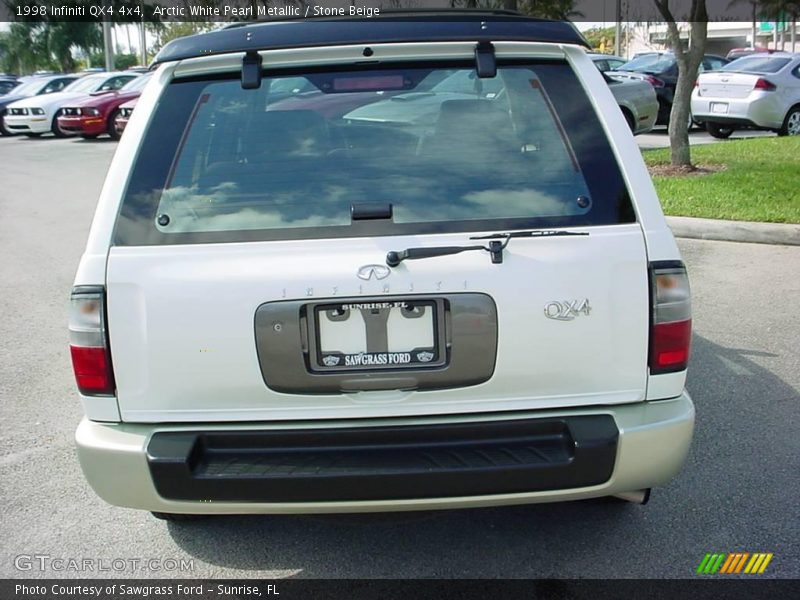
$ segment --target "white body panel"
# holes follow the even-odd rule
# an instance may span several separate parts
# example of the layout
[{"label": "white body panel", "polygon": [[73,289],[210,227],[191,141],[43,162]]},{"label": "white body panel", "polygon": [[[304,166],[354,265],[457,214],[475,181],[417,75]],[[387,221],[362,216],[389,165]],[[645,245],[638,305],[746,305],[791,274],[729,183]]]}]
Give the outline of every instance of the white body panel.
[{"label": "white body panel", "polygon": [[[385,280],[365,282],[355,276],[360,265],[379,263],[389,250],[413,244],[426,246],[468,244],[468,235],[420,236],[412,243],[408,237],[234,244],[140,248],[113,248],[109,257],[107,282],[109,329],[122,419],[133,422],[219,420],[235,421],[310,418],[338,418],[503,410],[633,402],[645,397],[648,318],[648,297],[645,253],[640,228],[636,224],[593,229],[587,237],[512,241],[502,265],[492,265],[485,255],[475,253],[406,263]],[[254,315],[259,304],[279,300],[386,295],[454,293],[468,291],[488,293],[497,304],[499,339],[496,369],[491,380],[479,386],[422,392],[362,393],[352,395],[308,396],[273,393],[263,382],[255,350]],[[565,322],[546,318],[543,309],[549,302],[588,299],[592,313]]]}]

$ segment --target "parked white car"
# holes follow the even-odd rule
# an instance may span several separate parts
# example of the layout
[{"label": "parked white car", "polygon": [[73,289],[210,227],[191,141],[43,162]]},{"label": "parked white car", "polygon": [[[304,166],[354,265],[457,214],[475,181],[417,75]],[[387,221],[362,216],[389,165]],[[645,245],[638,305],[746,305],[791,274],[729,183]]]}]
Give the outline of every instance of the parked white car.
[{"label": "parked white car", "polygon": [[[154,59],[158,69],[137,103],[110,167],[72,291],[69,330],[74,372],[86,415],[76,432],[79,461],[91,488],[111,504],[153,511],[161,519],[203,514],[418,510],[531,503],[613,496],[640,503],[679,472],[693,439],[694,407],[684,387],[692,332],[688,277],[635,140],[606,82],[584,52],[585,41],[572,24],[472,11],[453,21],[446,11],[439,20],[415,12],[402,19],[277,21],[249,24],[170,42]],[[288,103],[286,78],[303,78],[311,96],[302,103]],[[436,118],[411,120],[405,105],[425,97]],[[419,87],[433,76],[470,82],[466,90]],[[354,112],[381,103],[375,115]]]},{"label": "parked white car", "polygon": [[779,135],[800,135],[800,53],[775,53],[745,56],[726,65],[716,72],[701,73],[692,96],[691,110],[695,121],[704,123],[710,134],[718,138],[728,138],[737,128],[752,128],[776,131]]},{"label": "parked white car", "polygon": [[6,136],[13,135],[4,125],[4,117],[8,105],[23,99],[33,96],[57,93],[77,79],[79,75],[58,75],[54,76],[37,76],[26,78],[23,83],[16,87],[9,93],[0,98],[0,135]]},{"label": "parked white car", "polygon": [[14,134],[23,134],[32,137],[51,132],[58,137],[64,137],[69,134],[60,130],[57,123],[58,111],[68,103],[92,93],[117,90],[133,79],[139,76],[139,73],[121,72],[112,72],[87,75],[75,81],[59,92],[45,95],[29,97],[10,104],[7,108],[4,117],[4,124],[7,130]]}]

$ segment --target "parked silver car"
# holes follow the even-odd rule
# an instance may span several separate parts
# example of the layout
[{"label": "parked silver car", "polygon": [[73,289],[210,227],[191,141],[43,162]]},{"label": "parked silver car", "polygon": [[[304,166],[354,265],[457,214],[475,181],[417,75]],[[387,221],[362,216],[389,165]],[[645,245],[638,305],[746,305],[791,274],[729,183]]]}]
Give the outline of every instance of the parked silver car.
[{"label": "parked silver car", "polygon": [[589,53],[588,55],[597,67],[603,72],[607,82],[632,132],[636,135],[650,131],[654,127],[658,114],[659,105],[655,91],[652,85],[645,80],[616,78],[613,71],[615,67],[625,63],[625,59],[610,55]]},{"label": "parked silver car", "polygon": [[598,68],[603,72],[611,71],[616,69],[626,63],[628,60],[619,56],[597,53],[588,53],[589,56]]},{"label": "parked silver car", "polygon": [[800,53],[776,53],[772,54],[746,56],[732,62],[715,72],[701,74],[692,96],[692,113],[696,121],[703,122],[711,135],[718,138],[728,138],[736,129],[744,127],[776,131],[780,135],[800,135]]}]

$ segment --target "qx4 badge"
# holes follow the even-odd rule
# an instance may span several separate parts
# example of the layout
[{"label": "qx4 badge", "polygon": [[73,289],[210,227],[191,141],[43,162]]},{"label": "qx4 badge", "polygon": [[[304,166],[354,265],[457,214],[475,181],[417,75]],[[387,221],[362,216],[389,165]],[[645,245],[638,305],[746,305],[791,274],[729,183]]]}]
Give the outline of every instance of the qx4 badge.
[{"label": "qx4 badge", "polygon": [[589,316],[591,309],[588,298],[580,300],[551,301],[544,306],[544,313],[547,318],[562,321],[569,321],[573,320],[581,314]]}]

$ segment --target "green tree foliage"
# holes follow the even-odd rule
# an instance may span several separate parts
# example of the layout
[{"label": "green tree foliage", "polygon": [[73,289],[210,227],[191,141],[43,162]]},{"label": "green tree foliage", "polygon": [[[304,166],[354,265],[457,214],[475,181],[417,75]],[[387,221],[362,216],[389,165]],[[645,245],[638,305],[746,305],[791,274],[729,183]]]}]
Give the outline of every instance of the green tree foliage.
[{"label": "green tree foliage", "polygon": [[615,36],[615,27],[609,27],[607,28],[594,28],[584,31],[583,34],[586,39],[591,45],[593,49],[601,50],[607,53],[611,52],[614,48]]},{"label": "green tree foliage", "polygon": [[[28,73],[41,69],[55,69],[65,72],[75,71],[79,66],[75,57],[81,54],[89,56],[93,53],[102,50],[103,44],[101,24],[94,22],[64,21],[59,17],[48,15],[44,17],[37,15],[27,18],[22,16],[18,22],[12,23],[8,32],[0,35],[3,40],[4,50],[0,59],[0,65],[9,65],[5,68],[21,73]],[[140,0],[113,0],[113,7],[115,11],[111,19],[114,23],[127,22],[140,22],[141,14],[126,11],[141,8]],[[101,5],[100,0],[60,0],[56,4],[60,7],[72,8],[83,7],[88,17],[90,7],[96,8]],[[11,14],[15,14],[17,5],[31,5],[30,0],[0,0]],[[146,13],[144,17],[146,21],[153,21],[153,3],[145,7]]]},{"label": "green tree foliage", "polygon": [[[139,55],[134,53],[122,53],[114,55],[114,70],[125,70],[139,64]],[[103,52],[97,52],[89,55],[89,66],[104,68],[105,66],[105,57]]]},{"label": "green tree foliage", "polygon": [[156,37],[155,50],[158,50],[171,41],[178,38],[205,32],[216,28],[220,24],[200,21],[186,21],[184,22],[170,22],[154,24],[152,27]]},{"label": "green tree foliage", "polygon": [[41,24],[39,34],[44,38],[44,44],[48,54],[56,61],[61,71],[70,72],[75,70],[76,64],[73,54],[75,48],[87,53],[100,46],[102,42],[100,27],[94,23],[67,21],[51,22]]},{"label": "green tree foliage", "polygon": [[3,34],[4,51],[0,59],[3,71],[12,72],[19,74],[31,73],[37,70],[49,70],[54,68],[54,62],[47,52],[43,37],[39,33],[38,28],[35,24],[27,23],[12,23],[8,31]]},{"label": "green tree foliage", "polygon": [[53,69],[68,72],[74,71],[77,65],[74,56],[74,50],[80,50],[87,54],[102,46],[100,27],[94,23],[60,21],[62,22],[22,22],[11,23],[9,30],[2,35],[3,52],[0,60],[1,70],[16,72],[21,74]]}]

